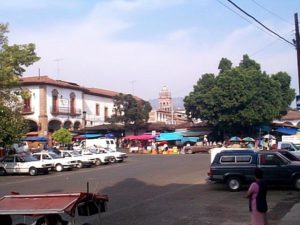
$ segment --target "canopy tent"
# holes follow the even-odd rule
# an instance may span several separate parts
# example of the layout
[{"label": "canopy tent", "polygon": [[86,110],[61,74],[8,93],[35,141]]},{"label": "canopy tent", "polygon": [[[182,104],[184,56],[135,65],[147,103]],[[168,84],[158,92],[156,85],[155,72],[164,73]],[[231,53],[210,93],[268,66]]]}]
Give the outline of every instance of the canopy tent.
[{"label": "canopy tent", "polygon": [[243,140],[239,137],[235,136],[233,138],[232,136],[229,140],[229,141],[234,142],[239,142]]},{"label": "canopy tent", "polygon": [[143,140],[147,141],[145,140],[155,139],[156,135],[146,134],[142,134],[144,135],[132,135],[126,136],[122,139],[129,140]]},{"label": "canopy tent", "polygon": [[160,133],[160,135],[156,137],[156,140],[159,141],[171,141],[182,140],[183,138],[183,136],[181,132],[172,132],[170,133]]},{"label": "canopy tent", "polygon": [[39,136],[29,136],[27,137],[21,138],[21,141],[25,141],[38,142],[46,142],[49,140],[45,137]]},{"label": "canopy tent", "polygon": [[284,134],[293,135],[297,133],[298,129],[298,128],[283,127],[280,127],[276,129],[276,133],[277,132]]},{"label": "canopy tent", "polygon": [[75,210],[79,203],[91,200],[98,204],[105,203],[109,198],[105,195],[98,195],[90,193],[71,193],[69,194],[55,194],[33,195],[6,195],[0,199],[0,215],[6,214],[7,215],[41,215],[59,213],[57,214],[65,213],[73,217],[75,214]]},{"label": "canopy tent", "polygon": [[255,139],[254,139],[250,137],[246,137],[242,139],[243,141],[248,142],[255,142]]}]

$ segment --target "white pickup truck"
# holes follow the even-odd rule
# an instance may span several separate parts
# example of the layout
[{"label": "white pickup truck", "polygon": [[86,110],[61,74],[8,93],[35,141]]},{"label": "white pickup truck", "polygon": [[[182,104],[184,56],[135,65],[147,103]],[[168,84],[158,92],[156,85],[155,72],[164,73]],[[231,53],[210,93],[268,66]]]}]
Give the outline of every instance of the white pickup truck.
[{"label": "white pickup truck", "polygon": [[60,172],[65,169],[72,169],[77,167],[78,163],[78,161],[73,159],[63,158],[60,156],[52,152],[43,151],[41,152],[33,153],[32,155],[37,159],[43,162],[48,163],[53,163],[55,171]]},{"label": "white pickup truck", "polygon": [[99,166],[100,165],[105,165],[112,161],[111,160],[112,157],[107,155],[107,154],[102,153],[98,153],[90,151],[91,150],[93,149],[81,149],[79,152],[79,153],[88,157],[90,157],[90,159],[94,159],[96,160],[95,165]]},{"label": "white pickup truck", "polygon": [[127,159],[127,154],[125,153],[110,149],[100,148],[97,148],[89,150],[93,153],[99,154],[102,153],[108,155],[106,156],[110,156],[110,162],[114,163],[115,162],[123,162],[126,157]]}]

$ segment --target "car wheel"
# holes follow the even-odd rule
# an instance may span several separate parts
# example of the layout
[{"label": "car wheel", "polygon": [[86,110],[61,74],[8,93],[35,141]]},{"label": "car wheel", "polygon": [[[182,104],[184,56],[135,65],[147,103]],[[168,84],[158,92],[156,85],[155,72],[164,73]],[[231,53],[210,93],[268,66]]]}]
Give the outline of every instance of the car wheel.
[{"label": "car wheel", "polygon": [[111,157],[109,161],[112,163],[115,163],[117,161],[115,157],[112,157],[112,159]]},{"label": "car wheel", "polygon": [[229,177],[227,180],[227,186],[230,191],[239,191],[241,188],[241,180],[237,177]]},{"label": "car wheel", "polygon": [[294,182],[294,186],[296,190],[300,191],[300,177],[296,177],[298,178],[295,178]]},{"label": "car wheel", "polygon": [[37,174],[37,169],[33,167],[32,166],[29,170],[29,174],[32,176],[38,175]]},{"label": "car wheel", "polygon": [[79,168],[83,168],[83,163],[80,161],[79,160],[77,167]]},{"label": "car wheel", "polygon": [[57,164],[55,167],[55,169],[57,172],[61,172],[63,169],[62,165],[61,164]]},{"label": "car wheel", "polygon": [[189,154],[193,154],[193,152],[190,148],[187,152]]},{"label": "car wheel", "polygon": [[4,168],[0,168],[0,176],[5,176],[6,174],[6,170]]},{"label": "car wheel", "polygon": [[100,159],[96,159],[95,165],[98,166],[102,165],[101,164],[101,160]]}]

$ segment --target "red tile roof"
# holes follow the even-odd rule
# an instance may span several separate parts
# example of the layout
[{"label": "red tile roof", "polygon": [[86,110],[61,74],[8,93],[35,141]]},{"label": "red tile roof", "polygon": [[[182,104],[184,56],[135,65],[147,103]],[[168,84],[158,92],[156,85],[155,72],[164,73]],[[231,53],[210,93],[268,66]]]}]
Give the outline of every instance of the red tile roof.
[{"label": "red tile roof", "polygon": [[[64,88],[68,88],[82,91],[87,94],[104,96],[107,97],[111,97],[111,98],[119,94],[121,92],[117,92],[103,89],[95,88],[88,88],[84,87],[72,82],[69,82],[60,80],[56,80],[52,79],[47,76],[34,76],[30,77],[22,77],[21,80],[21,84],[25,86],[32,85],[36,85],[40,84],[51,85]],[[134,96],[137,100],[141,100],[141,98]]]},{"label": "red tile roof", "polygon": [[300,120],[300,111],[294,110],[289,110],[287,114],[280,119],[282,120]]}]

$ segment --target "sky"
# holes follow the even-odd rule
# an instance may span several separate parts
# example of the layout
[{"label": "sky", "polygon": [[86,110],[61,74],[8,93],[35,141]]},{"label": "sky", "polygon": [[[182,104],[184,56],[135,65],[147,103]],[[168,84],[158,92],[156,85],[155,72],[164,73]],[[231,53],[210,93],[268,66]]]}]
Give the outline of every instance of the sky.
[{"label": "sky", "polygon": [[[0,23],[9,23],[9,44],[20,44],[35,43],[37,55],[42,58],[26,70],[23,77],[42,75],[46,75],[54,79],[74,82],[82,86],[98,88],[133,94],[147,100],[157,98],[159,93],[163,86],[167,86],[171,92],[173,97],[183,97],[189,94],[201,76],[206,73],[218,73],[218,65],[222,57],[226,57],[232,61],[234,66],[238,65],[243,55],[247,54],[261,65],[262,69],[269,74],[285,71],[292,77],[292,86],[298,94],[298,83],[296,51],[292,45],[280,39],[264,29],[244,14],[239,11],[226,0],[87,0],[0,0]],[[272,30],[291,42],[295,37],[294,13],[299,13],[300,5],[299,0],[290,0],[286,1],[278,0],[231,0]]]}]

